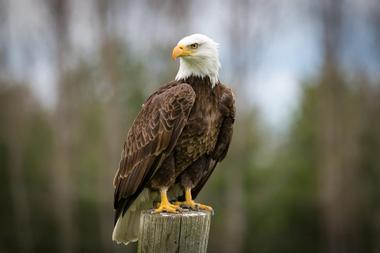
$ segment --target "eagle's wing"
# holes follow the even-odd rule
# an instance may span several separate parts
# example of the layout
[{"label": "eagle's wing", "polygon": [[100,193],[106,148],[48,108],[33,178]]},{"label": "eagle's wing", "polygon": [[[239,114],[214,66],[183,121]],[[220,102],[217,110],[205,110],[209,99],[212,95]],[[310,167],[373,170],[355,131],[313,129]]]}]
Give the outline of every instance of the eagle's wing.
[{"label": "eagle's wing", "polygon": [[232,138],[233,132],[233,126],[235,119],[235,99],[232,90],[223,85],[219,84],[216,88],[216,93],[219,97],[219,107],[221,112],[223,116],[223,120],[220,129],[217,142],[213,152],[210,154],[208,166],[205,170],[203,175],[201,179],[198,183],[192,190],[192,197],[195,199],[205,184],[208,180],[215,168],[218,163],[224,159],[226,155]]},{"label": "eagle's wing", "polygon": [[190,85],[173,82],[163,87],[149,97],[140,111],[128,133],[126,142],[124,144],[119,167],[114,179],[114,183],[115,191],[114,195],[115,221],[121,213],[126,211],[130,205],[142,190],[160,164],[172,150],[186,123],[190,112],[195,100],[195,93]]}]

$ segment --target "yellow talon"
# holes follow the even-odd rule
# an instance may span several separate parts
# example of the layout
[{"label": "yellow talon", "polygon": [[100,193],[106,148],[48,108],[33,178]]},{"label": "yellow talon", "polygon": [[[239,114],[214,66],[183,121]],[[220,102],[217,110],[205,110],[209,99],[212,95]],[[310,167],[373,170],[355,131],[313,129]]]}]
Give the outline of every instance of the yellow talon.
[{"label": "yellow talon", "polygon": [[153,213],[159,213],[164,212],[173,213],[177,213],[177,207],[173,205],[175,207],[172,207],[172,205],[160,204],[160,206],[156,209],[154,209]]},{"label": "yellow talon", "polygon": [[192,199],[191,190],[191,188],[186,188],[185,191],[185,201],[181,202],[175,202],[175,205],[180,206],[184,206],[193,210],[204,210],[208,211],[213,212],[213,208],[209,206],[203,204],[197,203]]},{"label": "yellow talon", "polygon": [[161,190],[160,188],[161,201],[158,207],[159,208],[154,209],[153,212],[154,213],[168,212],[169,213],[177,213],[178,211],[182,211],[182,209],[178,206],[174,205],[170,203],[167,197],[167,188],[162,188]]}]

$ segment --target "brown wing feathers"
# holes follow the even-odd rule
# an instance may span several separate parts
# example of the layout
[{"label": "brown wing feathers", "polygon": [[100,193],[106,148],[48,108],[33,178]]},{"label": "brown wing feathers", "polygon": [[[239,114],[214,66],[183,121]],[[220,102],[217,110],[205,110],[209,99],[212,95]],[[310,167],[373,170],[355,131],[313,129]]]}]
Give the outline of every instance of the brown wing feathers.
[{"label": "brown wing feathers", "polygon": [[115,191],[114,202],[114,206],[116,213],[115,220],[117,220],[118,216],[127,209],[144,187],[157,168],[160,162],[167,153],[171,152],[181,132],[187,121],[187,119],[195,100],[195,94],[191,86],[186,84],[170,83],[159,90],[149,97],[134,122],[128,133],[126,142],[125,142],[119,167],[114,180]]},{"label": "brown wing feathers", "polygon": [[221,84],[217,86],[216,94],[220,97],[219,101],[219,108],[224,118],[222,122],[220,130],[218,135],[218,139],[213,152],[210,155],[209,159],[210,159],[208,167],[205,171],[201,179],[198,183],[192,190],[192,195],[195,199],[199,193],[208,180],[215,168],[218,162],[224,159],[228,150],[232,138],[233,130],[233,126],[235,118],[235,101],[233,93],[230,89]]}]

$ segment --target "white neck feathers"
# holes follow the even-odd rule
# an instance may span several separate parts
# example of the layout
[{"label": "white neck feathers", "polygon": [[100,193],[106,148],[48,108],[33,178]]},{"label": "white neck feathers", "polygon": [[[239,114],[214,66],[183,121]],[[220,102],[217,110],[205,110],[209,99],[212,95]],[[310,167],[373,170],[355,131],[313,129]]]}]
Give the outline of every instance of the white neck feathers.
[{"label": "white neck feathers", "polygon": [[219,79],[219,75],[220,63],[218,57],[210,57],[194,58],[190,57],[186,58],[180,58],[180,64],[178,72],[176,76],[175,80],[185,79],[191,76],[206,77],[208,76],[210,80],[213,88],[217,84]]}]

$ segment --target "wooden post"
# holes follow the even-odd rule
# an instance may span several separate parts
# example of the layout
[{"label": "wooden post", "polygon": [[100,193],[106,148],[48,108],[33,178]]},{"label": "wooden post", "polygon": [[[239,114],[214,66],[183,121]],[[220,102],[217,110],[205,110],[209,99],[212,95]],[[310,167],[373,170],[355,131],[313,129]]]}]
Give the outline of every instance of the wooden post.
[{"label": "wooden post", "polygon": [[140,226],[138,240],[138,253],[206,253],[211,219],[211,213],[203,211],[186,211],[181,213],[175,214],[168,213],[152,214],[151,211],[143,211],[140,217]]}]

